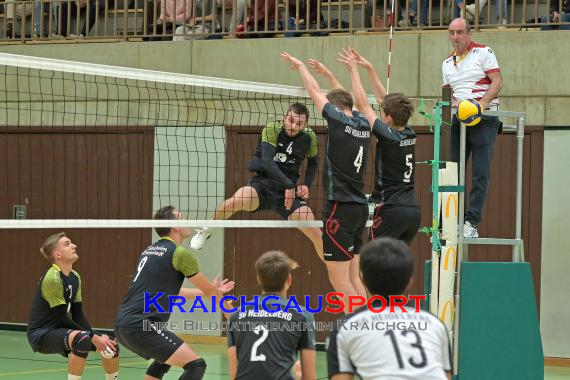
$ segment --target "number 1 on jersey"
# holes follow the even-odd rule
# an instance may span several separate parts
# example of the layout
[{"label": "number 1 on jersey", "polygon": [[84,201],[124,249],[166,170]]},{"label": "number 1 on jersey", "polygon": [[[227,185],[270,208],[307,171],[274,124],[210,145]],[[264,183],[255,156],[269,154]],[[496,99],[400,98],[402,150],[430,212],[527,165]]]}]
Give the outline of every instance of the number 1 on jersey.
[{"label": "number 1 on jersey", "polygon": [[359,150],[356,157],[354,161],[354,165],[356,168],[356,173],[359,173],[360,170],[362,165],[363,157],[363,146],[360,146]]}]

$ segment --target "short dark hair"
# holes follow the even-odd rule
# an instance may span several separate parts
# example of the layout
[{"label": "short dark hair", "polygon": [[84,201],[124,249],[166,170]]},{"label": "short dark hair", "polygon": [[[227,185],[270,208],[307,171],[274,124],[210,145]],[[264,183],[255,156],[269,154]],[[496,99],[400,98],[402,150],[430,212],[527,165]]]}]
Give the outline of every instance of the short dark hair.
[{"label": "short dark hair", "polygon": [[66,236],[65,232],[61,232],[50,236],[45,240],[40,249],[41,253],[48,262],[53,263],[54,259],[53,258],[53,252],[55,247],[63,237],[67,237]]},{"label": "short dark hair", "polygon": [[381,107],[385,114],[391,116],[393,121],[394,125],[400,127],[405,126],[408,122],[414,111],[414,107],[408,97],[403,94],[399,93],[393,93],[384,96]]},{"label": "short dark hair", "polygon": [[360,254],[360,270],[362,274],[363,281],[369,292],[375,295],[380,295],[387,299],[391,295],[401,295],[405,290],[411,278],[414,268],[414,262],[408,245],[402,241],[391,238],[380,238],[372,241],[365,245]]},{"label": "short dark hair", "polygon": [[348,109],[353,110],[354,100],[352,96],[349,92],[344,89],[335,89],[330,91],[326,96],[330,103],[343,109]]},{"label": "short dark hair", "polygon": [[[157,210],[153,216],[153,220],[177,220],[176,216],[174,212],[177,210],[174,206],[168,205],[169,206],[164,206]],[[155,227],[156,233],[161,237],[167,236],[170,233],[171,229],[170,227]]]},{"label": "short dark hair", "polygon": [[286,113],[287,115],[289,112],[293,112],[299,115],[305,115],[308,121],[310,115],[309,110],[304,104],[300,103],[294,103],[289,106],[289,107]]},{"label": "short dark hair", "polygon": [[289,274],[298,267],[298,263],[288,257],[283,251],[268,251],[260,256],[255,263],[256,272],[262,288],[265,292],[280,292],[283,288]]}]

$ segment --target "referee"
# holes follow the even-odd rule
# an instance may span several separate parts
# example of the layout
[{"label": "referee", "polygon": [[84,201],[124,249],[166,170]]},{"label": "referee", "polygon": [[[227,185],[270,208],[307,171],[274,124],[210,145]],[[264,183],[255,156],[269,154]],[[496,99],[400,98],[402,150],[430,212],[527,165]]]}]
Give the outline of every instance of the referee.
[{"label": "referee", "polygon": [[[456,106],[461,100],[474,99],[480,103],[482,110],[499,111],[498,95],[503,85],[503,80],[498,62],[494,52],[490,47],[476,43],[471,40],[471,28],[469,22],[462,18],[457,18],[451,22],[448,28],[450,40],[454,49],[452,53],[442,63],[443,87],[450,87],[452,91],[452,105]],[[469,206],[465,213],[464,238],[479,238],[478,227],[487,195],[490,175],[490,169],[496,136],[501,124],[497,116],[483,116],[478,124],[466,128],[466,161],[472,155],[472,186],[469,196]],[[451,147],[452,161],[459,162],[460,138],[459,121],[455,115],[452,120]]]}]

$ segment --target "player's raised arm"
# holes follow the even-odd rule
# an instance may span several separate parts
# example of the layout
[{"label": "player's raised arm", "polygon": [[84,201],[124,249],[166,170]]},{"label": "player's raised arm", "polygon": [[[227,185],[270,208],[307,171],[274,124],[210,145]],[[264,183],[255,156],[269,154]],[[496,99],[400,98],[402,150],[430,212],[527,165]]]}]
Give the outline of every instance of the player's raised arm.
[{"label": "player's raised arm", "polygon": [[367,71],[370,81],[372,85],[373,92],[378,103],[381,104],[384,97],[387,93],[384,86],[372,64],[366,58],[361,55],[353,48],[348,49],[358,65],[362,67]]},{"label": "player's raised arm", "polygon": [[324,106],[328,101],[325,95],[321,90],[319,84],[302,61],[297,58],[292,56],[286,52],[284,52],[280,55],[282,59],[291,63],[291,69],[300,71],[299,72],[305,88],[309,95],[313,101],[319,113],[322,113]]},{"label": "player's raised arm", "polygon": [[307,62],[314,72],[322,76],[326,79],[329,84],[330,90],[339,89],[344,89],[344,88],[334,75],[324,64],[319,61],[315,59],[309,59]]},{"label": "player's raised arm", "polygon": [[370,125],[372,126],[377,118],[376,114],[372,108],[368,103],[368,100],[366,94],[362,85],[358,70],[357,61],[354,55],[347,49],[343,49],[339,55],[339,61],[343,63],[350,73],[355,101],[356,108],[366,117]]}]

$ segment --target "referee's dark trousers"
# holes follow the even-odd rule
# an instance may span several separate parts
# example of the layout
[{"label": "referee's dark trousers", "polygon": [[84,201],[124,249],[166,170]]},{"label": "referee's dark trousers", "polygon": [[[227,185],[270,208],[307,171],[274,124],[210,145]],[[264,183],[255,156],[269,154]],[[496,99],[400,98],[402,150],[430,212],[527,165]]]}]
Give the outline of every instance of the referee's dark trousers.
[{"label": "referee's dark trousers", "polygon": [[[473,225],[477,225],[481,220],[481,216],[487,195],[490,175],[490,169],[495,141],[500,125],[499,117],[491,116],[483,116],[481,122],[474,126],[470,126],[466,127],[466,164],[472,153],[472,186],[469,195],[469,204],[465,214],[465,221],[469,221]],[[460,146],[460,124],[457,118],[453,117],[451,136],[451,153],[453,161],[459,162]]]}]

